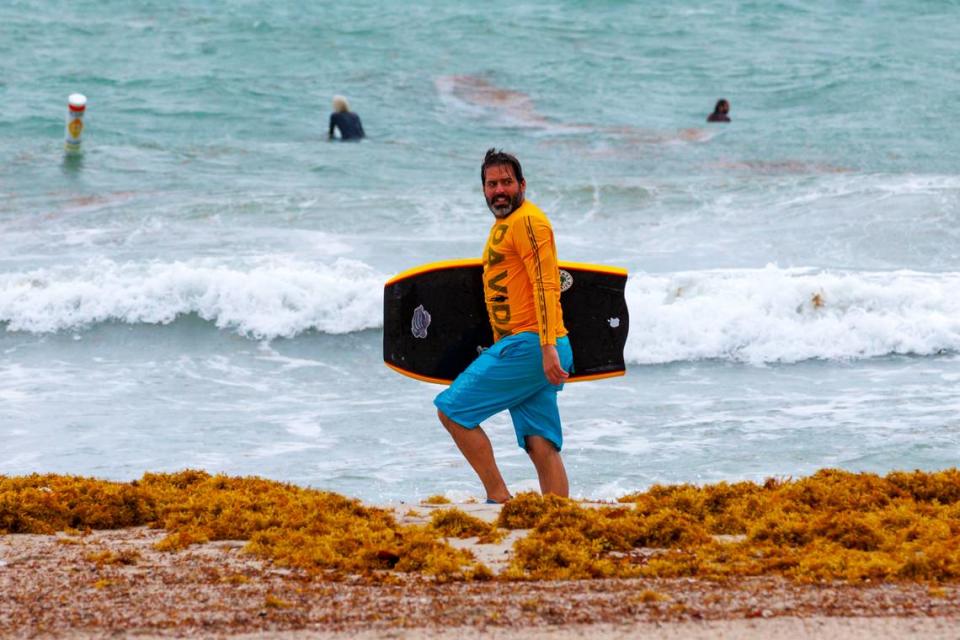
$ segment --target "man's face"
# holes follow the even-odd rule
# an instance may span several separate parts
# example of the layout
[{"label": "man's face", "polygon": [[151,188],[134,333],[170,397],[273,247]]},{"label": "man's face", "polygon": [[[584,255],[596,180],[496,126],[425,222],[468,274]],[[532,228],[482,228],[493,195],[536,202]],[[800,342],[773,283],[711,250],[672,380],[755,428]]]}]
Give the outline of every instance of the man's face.
[{"label": "man's face", "polygon": [[507,164],[490,166],[485,169],[484,193],[487,204],[493,214],[498,218],[504,218],[520,207],[523,202],[525,189],[525,181],[518,182],[515,178],[512,165]]}]

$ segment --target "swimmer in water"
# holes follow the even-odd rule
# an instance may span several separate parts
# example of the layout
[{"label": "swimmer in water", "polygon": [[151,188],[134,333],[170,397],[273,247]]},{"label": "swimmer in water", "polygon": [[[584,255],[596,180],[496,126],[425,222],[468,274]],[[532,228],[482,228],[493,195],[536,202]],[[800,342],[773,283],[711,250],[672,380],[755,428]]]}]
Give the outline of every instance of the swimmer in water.
[{"label": "swimmer in water", "polygon": [[329,139],[334,139],[334,130],[339,128],[340,136],[340,140],[359,140],[366,136],[359,116],[355,113],[350,111],[346,98],[340,95],[335,95],[332,100],[333,108],[333,112],[330,117],[329,126]]},{"label": "swimmer in water", "polygon": [[719,99],[716,104],[713,112],[707,118],[707,122],[729,122],[731,121],[728,114],[730,109],[730,103],[725,99]]}]

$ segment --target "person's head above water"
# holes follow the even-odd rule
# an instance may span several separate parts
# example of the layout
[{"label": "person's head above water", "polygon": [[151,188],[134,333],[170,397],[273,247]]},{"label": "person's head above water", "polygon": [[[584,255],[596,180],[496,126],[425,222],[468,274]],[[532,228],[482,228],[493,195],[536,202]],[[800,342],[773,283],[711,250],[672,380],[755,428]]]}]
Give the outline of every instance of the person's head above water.
[{"label": "person's head above water", "polygon": [[350,112],[349,104],[347,100],[344,96],[340,95],[335,95],[332,100],[332,104],[334,112]]},{"label": "person's head above water", "polygon": [[525,182],[519,160],[511,154],[492,148],[486,152],[481,168],[481,176],[485,199],[491,212],[498,218],[504,218],[508,216],[523,204],[525,189]]},{"label": "person's head above water", "polygon": [[729,122],[730,120],[728,115],[730,108],[729,102],[725,99],[721,98],[716,103],[713,113],[708,116],[707,120],[713,122]]}]

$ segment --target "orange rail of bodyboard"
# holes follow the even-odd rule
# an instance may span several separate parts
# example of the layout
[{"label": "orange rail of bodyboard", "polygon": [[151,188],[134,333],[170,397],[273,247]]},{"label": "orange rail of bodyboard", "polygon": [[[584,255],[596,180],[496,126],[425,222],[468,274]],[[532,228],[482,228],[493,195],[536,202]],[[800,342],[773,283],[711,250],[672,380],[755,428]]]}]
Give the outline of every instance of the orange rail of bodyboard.
[{"label": "orange rail of bodyboard", "polygon": [[480,266],[482,263],[479,258],[468,258],[466,259],[457,259],[435,262],[422,265],[408,269],[392,277],[385,283],[385,287],[389,286],[397,282],[420,274],[449,269]]},{"label": "orange rail of bodyboard", "polygon": [[413,373],[384,360],[385,365],[396,372],[407,377],[423,382],[431,383],[435,384],[448,385],[452,383],[452,380],[431,377]]},{"label": "orange rail of bodyboard", "polygon": [[[384,360],[384,364],[389,368],[402,375],[423,382],[445,385],[450,385],[453,380],[425,376],[411,372]],[[568,383],[575,383],[585,381],[591,381],[609,378],[625,376],[625,370],[619,371],[609,372],[594,374],[571,378],[566,381]]]},{"label": "orange rail of bodyboard", "polygon": [[559,261],[558,266],[560,269],[569,268],[621,276],[628,277],[628,270],[624,268],[614,266],[566,261]]},{"label": "orange rail of bodyboard", "polygon": [[[455,259],[424,264],[404,271],[392,277],[384,284],[385,288],[397,282],[420,274],[449,269],[480,266],[483,262],[478,258],[466,258],[462,259]],[[565,261],[559,261],[558,268],[569,268],[628,277],[627,269],[613,266]]]}]

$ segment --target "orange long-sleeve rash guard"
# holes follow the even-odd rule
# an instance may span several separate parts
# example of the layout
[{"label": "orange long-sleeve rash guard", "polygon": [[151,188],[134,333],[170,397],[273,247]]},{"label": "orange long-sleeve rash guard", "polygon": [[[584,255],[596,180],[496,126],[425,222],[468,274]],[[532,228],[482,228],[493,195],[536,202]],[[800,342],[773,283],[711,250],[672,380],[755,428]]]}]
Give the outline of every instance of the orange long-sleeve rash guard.
[{"label": "orange long-sleeve rash guard", "polygon": [[526,201],[505,219],[497,219],[492,226],[483,254],[483,279],[486,305],[495,341],[505,336],[526,331],[536,331],[539,335],[541,345],[556,344],[556,339],[566,335],[560,302],[560,281],[556,247],[551,226],[545,214],[533,203]]}]

